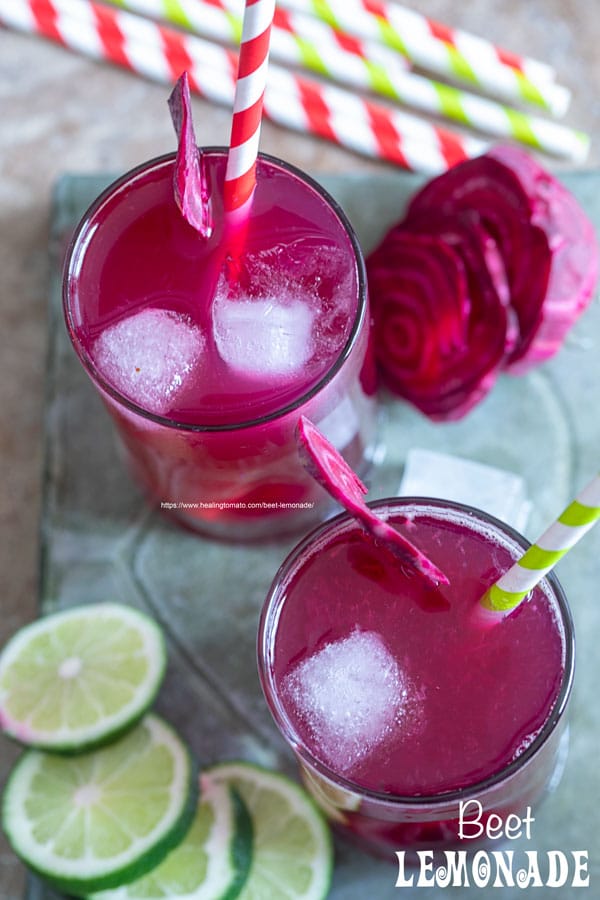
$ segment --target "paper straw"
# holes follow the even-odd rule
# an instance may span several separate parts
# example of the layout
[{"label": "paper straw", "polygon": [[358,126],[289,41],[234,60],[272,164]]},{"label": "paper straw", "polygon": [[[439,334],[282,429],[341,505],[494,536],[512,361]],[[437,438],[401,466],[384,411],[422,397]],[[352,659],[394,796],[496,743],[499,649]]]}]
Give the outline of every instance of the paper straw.
[{"label": "paper straw", "polygon": [[[394,73],[404,71],[409,67],[408,61],[389,48],[377,42],[364,41],[333,29],[327,24],[311,16],[285,11],[276,6],[271,33],[270,58],[315,72],[345,84],[350,84],[391,96],[385,85]],[[121,8],[180,26],[195,34],[238,45],[241,36],[243,5],[239,0],[178,0],[177,4],[171,0],[109,0]]]},{"label": "paper straw", "polygon": [[[237,67],[237,54],[211,43],[125,12],[85,0],[44,0],[44,14],[34,0],[0,0],[0,22],[27,33],[38,33],[95,59],[110,61],[151,79],[170,84],[175,82],[184,69],[189,71],[191,89],[211,101],[231,107]],[[381,159],[406,169],[430,175],[440,173],[455,163],[484,152],[489,145],[479,140],[458,135],[417,118],[362,99],[347,91],[301,77],[279,67],[270,66],[270,81],[265,92],[264,111],[267,118],[280,125],[305,134],[310,133],[371,158]]]},{"label": "paper straw", "polygon": [[583,536],[596,522],[600,517],[600,475],[596,475],[559,517],[507,572],[493,585],[487,590],[481,601],[483,615],[497,619],[503,617],[520,604],[529,593],[556,564]]},{"label": "paper straw", "polygon": [[281,7],[312,14],[340,30],[371,40],[378,40],[398,51],[416,65],[449,79],[475,86],[493,95],[512,102],[525,102],[541,108],[557,116],[565,114],[570,100],[570,91],[548,79],[548,71],[544,66],[495,48],[491,43],[461,31],[449,29],[412,10],[378,0],[278,0]]},{"label": "paper straw", "polygon": [[226,213],[232,213],[245,207],[253,194],[256,182],[255,174],[264,96],[267,80],[270,35],[276,0],[246,0],[234,96],[232,125],[224,187],[224,207]]},{"label": "paper straw", "polygon": [[[588,155],[590,142],[586,134],[557,123],[529,115],[523,112],[450,85],[408,71],[406,62],[400,63],[401,57],[374,42],[353,40],[311,16],[276,9],[271,36],[271,59],[312,70],[340,83],[378,94],[425,112],[448,118],[496,137],[507,138],[576,163],[582,163]],[[193,32],[221,41],[238,42],[242,24],[237,0],[180,0],[175,6],[171,0],[111,0],[121,7],[183,26]]]},{"label": "paper straw", "polygon": [[269,85],[265,98],[265,112],[272,120],[303,132],[312,133],[369,157],[385,160],[408,170],[428,175],[442,172],[462,160],[482,154],[489,148],[488,144],[477,139],[461,136],[412,116],[363,99],[347,91],[294,75],[286,70],[279,68],[273,71],[273,88]]},{"label": "paper straw", "polygon": [[[400,8],[399,15],[417,17],[426,24],[432,38],[454,46],[464,46],[467,52],[489,55],[499,63],[524,74],[533,81],[544,84],[555,80],[555,71],[551,65],[519,55],[498,47],[486,40],[457,29],[449,29],[430,18]],[[244,0],[165,0],[109,0],[114,4],[143,14],[166,19],[193,31],[202,26],[208,8],[227,10],[230,14],[232,27],[241,28],[241,19]],[[326,33],[343,41],[344,33],[333,28],[326,22],[314,21],[314,16],[303,14],[293,17],[290,28],[289,17],[281,7],[275,11],[274,28],[281,27],[302,38],[308,38],[311,45],[315,39],[318,48],[324,46]],[[367,50],[365,57],[375,61],[378,57],[376,42],[356,41]],[[384,57],[378,61],[389,65],[393,58],[391,53]],[[313,15],[317,5],[324,7],[323,3],[312,2],[309,7]],[[336,16],[331,8],[323,12],[331,20]],[[373,3],[365,4],[367,8],[376,9]],[[308,4],[297,4],[303,8],[308,10]],[[280,0],[279,7],[285,6],[284,1]],[[240,30],[234,39],[239,40]],[[322,62],[327,66],[327,60],[322,58]],[[312,19],[314,23],[312,27],[308,24]],[[312,45],[307,52],[313,53]],[[319,23],[324,27],[319,30]]]}]

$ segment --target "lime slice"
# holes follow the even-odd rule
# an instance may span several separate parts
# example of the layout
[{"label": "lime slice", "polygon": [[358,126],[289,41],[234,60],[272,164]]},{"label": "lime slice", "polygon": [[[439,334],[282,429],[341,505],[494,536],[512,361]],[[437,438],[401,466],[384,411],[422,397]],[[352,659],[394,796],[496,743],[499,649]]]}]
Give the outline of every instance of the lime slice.
[{"label": "lime slice", "polygon": [[234,762],[214,766],[208,770],[209,775],[234,787],[240,794],[251,815],[254,837],[252,862],[247,880],[239,896],[239,900],[320,900],[329,893],[333,864],[333,849],[330,831],[318,808],[299,785],[283,776],[244,762]]},{"label": "lime slice", "polygon": [[35,750],[26,751],[15,766],[5,789],[2,812],[4,829],[15,852],[32,869],[69,894],[83,895],[118,886],[139,877],[161,862],[169,851],[181,841],[190,825],[197,805],[197,784],[190,755],[185,745],[169,725],[150,713],[137,727],[113,744],[81,755],[67,757]]},{"label": "lime slice", "polygon": [[161,631],[152,619],[132,608],[114,603],[103,603],[73,608],[50,615],[18,631],[6,645],[0,657],[0,723],[7,734],[27,745],[54,751],[77,752],[105,743],[138,721],[154,700],[165,671],[166,651]]},{"label": "lime slice", "polygon": [[225,783],[217,782],[204,774],[201,779],[201,797],[192,826],[181,844],[171,851],[164,861],[144,877],[120,888],[91,895],[90,900],[187,900],[233,900],[237,898],[246,879],[252,857],[252,826],[249,814],[238,793]]},{"label": "lime slice", "polygon": [[345,789],[335,785],[323,776],[303,768],[301,774],[304,785],[319,807],[325,813],[327,820],[345,824],[349,821],[344,811],[357,811],[362,803],[358,796]]}]

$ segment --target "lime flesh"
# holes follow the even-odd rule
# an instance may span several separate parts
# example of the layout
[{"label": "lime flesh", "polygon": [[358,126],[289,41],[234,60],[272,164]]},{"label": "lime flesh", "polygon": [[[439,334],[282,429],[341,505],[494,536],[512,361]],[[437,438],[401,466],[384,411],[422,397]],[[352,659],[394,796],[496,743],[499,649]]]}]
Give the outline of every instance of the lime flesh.
[{"label": "lime flesh", "polygon": [[81,755],[67,757],[35,750],[26,751],[15,766],[5,789],[2,808],[4,830],[14,850],[29,867],[67,893],[82,896],[131,881],[158,865],[170,850],[181,841],[191,823],[197,805],[197,781],[188,748],[169,726],[155,714],[149,714],[135,728],[113,744]]},{"label": "lime flesh", "polygon": [[331,835],[325,820],[313,802],[299,785],[284,776],[245,762],[234,762],[214,766],[209,769],[209,775],[234,787],[240,794],[251,816],[254,838],[252,862],[247,880],[239,896],[239,900],[322,900],[329,894],[333,864],[333,853]]},{"label": "lime flesh", "polygon": [[193,823],[182,843],[172,851],[161,864],[139,880],[112,891],[106,891],[90,896],[89,900],[174,900],[236,900],[247,877],[252,855],[252,826],[248,812],[236,791],[227,785],[203,776],[201,780],[201,796]]},{"label": "lime flesh", "polygon": [[6,645],[0,657],[0,724],[8,735],[29,746],[60,752],[78,752],[105,743],[136,723],[153,702],[163,677],[166,664],[166,652],[161,631],[153,620],[132,608],[111,602],[74,608],[50,615],[20,630]]}]

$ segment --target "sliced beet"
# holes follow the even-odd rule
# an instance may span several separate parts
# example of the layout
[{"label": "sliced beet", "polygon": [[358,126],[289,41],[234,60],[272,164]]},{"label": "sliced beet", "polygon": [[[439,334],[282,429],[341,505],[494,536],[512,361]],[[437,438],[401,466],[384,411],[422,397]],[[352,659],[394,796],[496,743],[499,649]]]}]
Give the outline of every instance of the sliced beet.
[{"label": "sliced beet", "polygon": [[168,100],[169,109],[178,140],[178,148],[174,171],[174,192],[177,205],[184,219],[205,238],[210,236],[212,229],[209,195],[201,155],[196,143],[193,125],[188,75],[185,71],[177,82]]},{"label": "sliced beet", "polygon": [[553,355],[560,347],[568,330],[590,302],[598,279],[599,252],[593,226],[575,198],[560,182],[538,164],[532,156],[514,146],[499,146],[491,150],[488,156],[508,168],[518,179],[528,198],[532,226],[543,232],[551,252],[551,262],[545,296],[539,320],[507,361],[507,369],[514,374],[521,374]]},{"label": "sliced beet", "polygon": [[387,548],[404,563],[408,563],[434,584],[448,584],[446,576],[409,541],[385,521],[381,519],[368,507],[363,499],[368,490],[340,454],[310,420],[301,415],[296,430],[296,436],[301,460],[306,469],[325,490],[353,516],[370,536]]},{"label": "sliced beet", "polygon": [[312,477],[322,485],[332,497],[351,513],[364,506],[363,496],[367,494],[368,489],[335,448],[306,416],[301,416],[296,429],[296,437],[301,460],[303,465]]},{"label": "sliced beet", "polygon": [[521,357],[526,351],[543,318],[543,309],[549,280],[552,253],[545,229],[533,220],[531,200],[518,175],[503,163],[488,154],[459,164],[431,181],[413,198],[407,213],[408,222],[415,216],[421,217],[428,213],[445,214],[459,219],[465,215],[493,238],[503,263],[510,301],[519,325],[519,335],[507,359],[509,363]]},{"label": "sliced beet", "polygon": [[[397,587],[398,558],[389,553],[389,560],[381,556],[374,547],[361,542],[360,544],[350,545],[347,550],[348,561],[351,567],[361,576],[377,584],[393,593]],[[416,604],[426,612],[434,613],[448,610],[451,604],[439,586],[430,582],[423,583],[422,589],[414,598]]]},{"label": "sliced beet", "polygon": [[[434,419],[456,418],[466,413],[489,389],[500,368],[519,375],[552,356],[560,347],[569,328],[590,302],[598,278],[599,252],[593,226],[573,196],[526,152],[511,146],[499,146],[482,157],[464,162],[426,184],[411,201],[405,219],[393,228],[367,262],[374,312],[377,360],[386,384]],[[458,323],[449,326],[448,315],[468,303],[468,311],[463,324],[466,336],[464,350],[448,336],[458,334]],[[445,251],[450,250],[460,259],[465,275],[461,278],[456,261]],[[430,237],[429,250],[415,239]]]},{"label": "sliced beet", "polygon": [[514,340],[514,329],[486,265],[485,244],[487,236],[476,222],[437,213],[414,214],[391,230],[366,262],[374,317],[375,350],[383,379],[391,389],[411,402],[432,419],[450,419],[462,417],[489,391],[495,381],[506,352]]}]

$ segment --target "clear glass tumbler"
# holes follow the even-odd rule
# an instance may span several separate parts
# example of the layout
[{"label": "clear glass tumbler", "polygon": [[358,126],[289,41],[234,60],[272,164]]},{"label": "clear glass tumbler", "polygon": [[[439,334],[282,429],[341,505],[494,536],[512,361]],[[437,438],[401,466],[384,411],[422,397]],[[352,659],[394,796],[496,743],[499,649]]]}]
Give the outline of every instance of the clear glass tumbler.
[{"label": "clear glass tumbler", "polygon": [[[151,501],[185,525],[219,538],[249,540],[297,531],[322,519],[330,501],[298,462],[294,432],[300,415],[305,415],[323,430],[357,472],[365,472],[375,437],[375,400],[367,285],[363,258],[355,233],[339,205],[318,183],[295,167],[261,153],[248,236],[261,235],[262,248],[273,246],[270,265],[292,277],[299,262],[294,228],[304,228],[304,243],[319,252],[320,241],[335,258],[321,259],[318,280],[321,284],[341,269],[347,272],[346,288],[328,285],[317,320],[318,327],[327,306],[329,338],[335,339],[337,324],[333,295],[345,314],[344,338],[312,378],[290,386],[282,400],[257,407],[261,384],[249,402],[220,412],[219,382],[211,386],[213,400],[207,412],[181,417],[145,407],[143,402],[125,394],[98,366],[94,346],[104,326],[156,301],[155,296],[175,312],[180,311],[180,297],[190,290],[190,281],[215,278],[215,254],[196,260],[200,240],[176,210],[172,185],[174,157],[171,153],[132,170],[106,189],[85,214],[69,246],[64,275],[64,313],[71,341],[113,420],[126,466]],[[208,148],[202,151],[211,186],[215,252],[224,227],[221,192],[226,156],[224,148]]]},{"label": "clear glass tumbler", "polygon": [[[346,513],[318,527],[291,552],[275,577],[261,614],[258,638],[258,669],[265,698],[281,734],[296,756],[305,785],[335,826],[366,849],[387,857],[403,849],[409,861],[416,850],[471,849],[494,843],[507,824],[514,835],[516,816],[524,817],[557,782],[564,766],[568,737],[565,715],[574,673],[574,633],[568,602],[558,581],[552,573],[510,617],[486,631],[468,618],[483,591],[529,546],[526,540],[506,525],[480,511],[439,500],[404,498],[381,501],[372,506],[402,531],[446,573],[451,584],[435,589],[372,543]],[[407,697],[390,716],[399,695],[398,681]],[[375,737],[366,721],[367,712],[381,732]]]}]

